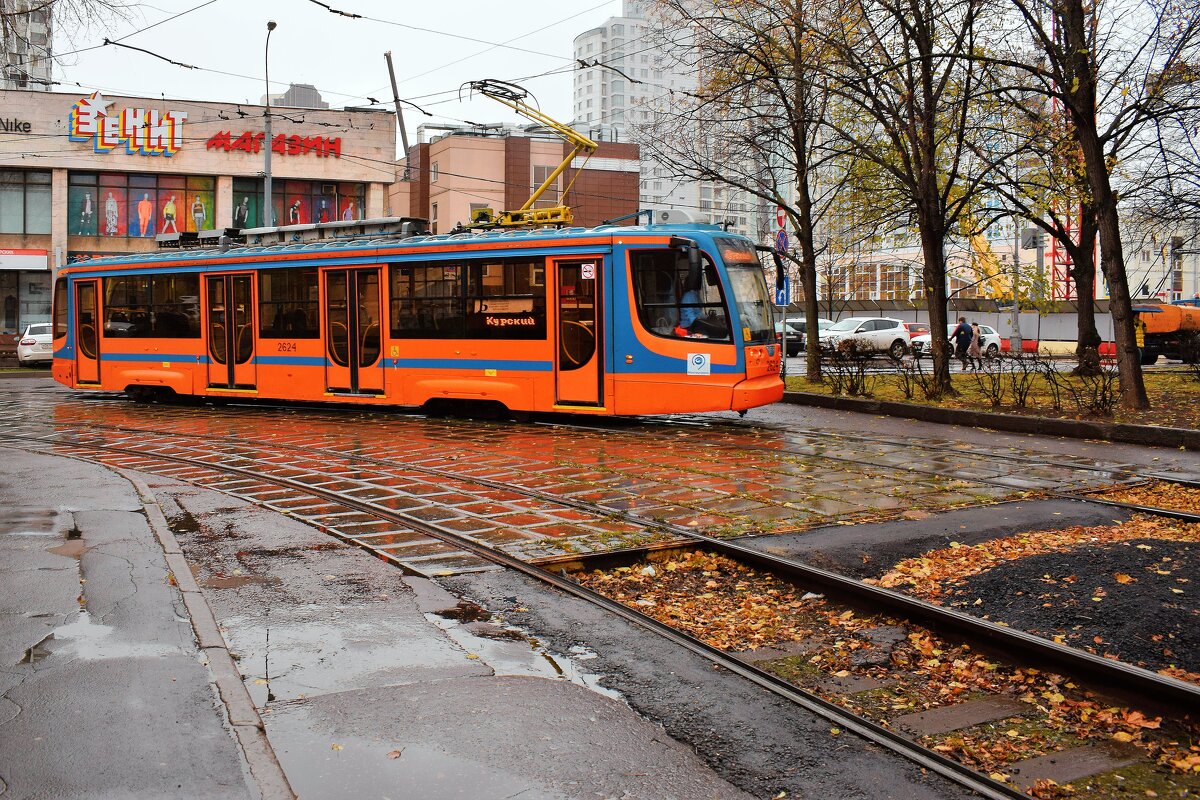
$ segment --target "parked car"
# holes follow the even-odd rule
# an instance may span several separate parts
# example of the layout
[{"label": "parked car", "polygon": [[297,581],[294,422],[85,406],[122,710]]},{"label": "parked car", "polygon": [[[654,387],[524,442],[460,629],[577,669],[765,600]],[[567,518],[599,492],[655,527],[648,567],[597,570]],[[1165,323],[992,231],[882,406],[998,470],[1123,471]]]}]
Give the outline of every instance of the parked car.
[{"label": "parked car", "polygon": [[[800,354],[806,348],[806,335],[807,320],[803,318],[792,318],[776,323],[777,340],[782,339],[783,327],[787,325],[787,356],[794,357]],[[817,322],[820,330],[824,330],[833,325],[833,321],[820,317]]]},{"label": "parked car", "polygon": [[35,323],[27,326],[17,345],[17,356],[18,362],[22,367],[38,363],[49,363],[53,360],[52,323]]},{"label": "parked car", "polygon": [[[981,339],[980,344],[981,351],[986,358],[995,358],[999,355],[1001,347],[1001,337],[992,327],[980,324]],[[914,357],[919,358],[930,350],[931,338],[928,332],[912,339],[910,343]],[[957,325],[947,325],[947,340],[953,331]]]},{"label": "parked car", "polygon": [[908,333],[910,342],[914,337],[929,333],[930,329],[928,323],[916,322],[906,322],[902,324]]},{"label": "parked car", "polygon": [[902,320],[882,317],[851,317],[839,321],[828,328],[819,332],[821,346],[823,350],[832,350],[851,340],[855,341],[857,346],[870,352],[884,353],[897,360],[901,358],[909,351],[909,337]]}]

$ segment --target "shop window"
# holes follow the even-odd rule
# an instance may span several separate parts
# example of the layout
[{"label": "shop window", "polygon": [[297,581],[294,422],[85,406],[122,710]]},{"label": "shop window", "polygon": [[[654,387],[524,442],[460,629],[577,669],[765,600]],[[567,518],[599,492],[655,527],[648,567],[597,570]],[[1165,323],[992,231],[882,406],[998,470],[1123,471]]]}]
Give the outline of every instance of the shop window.
[{"label": "shop window", "polygon": [[[366,185],[361,183],[288,180],[275,180],[273,184],[274,225],[307,224],[340,220],[347,221],[365,219]],[[263,187],[261,179],[235,178],[233,184],[233,227],[252,228],[267,225],[262,206]]]},{"label": "shop window", "polygon": [[318,270],[310,268],[294,268],[290,269],[264,270],[259,271],[259,308],[260,334],[261,338],[308,339],[319,338]]},{"label": "shop window", "polygon": [[137,238],[150,238],[162,233],[211,230],[215,227],[215,178],[200,176],[187,177],[181,176],[116,173],[72,173],[68,177],[68,230],[71,235]]},{"label": "shop window", "polygon": [[51,189],[49,172],[20,170],[0,170],[0,233],[23,234],[49,234],[51,230]]},{"label": "shop window", "polygon": [[104,334],[116,338],[199,338],[199,277],[195,275],[153,275],[149,276],[123,276],[104,279]]}]

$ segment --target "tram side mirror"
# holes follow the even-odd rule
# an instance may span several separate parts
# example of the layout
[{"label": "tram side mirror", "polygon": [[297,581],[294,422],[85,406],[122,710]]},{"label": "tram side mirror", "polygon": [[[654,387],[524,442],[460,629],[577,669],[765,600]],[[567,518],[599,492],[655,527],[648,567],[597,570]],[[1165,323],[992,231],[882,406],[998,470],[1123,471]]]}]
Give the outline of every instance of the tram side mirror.
[{"label": "tram side mirror", "polygon": [[671,237],[669,244],[670,248],[685,250],[688,266],[688,275],[684,290],[699,290],[701,283],[701,263],[700,249],[695,241],[681,237]]}]

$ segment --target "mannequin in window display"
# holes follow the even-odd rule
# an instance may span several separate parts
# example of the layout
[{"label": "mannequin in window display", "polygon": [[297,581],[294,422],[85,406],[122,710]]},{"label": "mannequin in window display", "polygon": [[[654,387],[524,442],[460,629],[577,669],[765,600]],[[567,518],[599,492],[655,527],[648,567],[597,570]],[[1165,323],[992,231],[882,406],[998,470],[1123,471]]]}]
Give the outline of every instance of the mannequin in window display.
[{"label": "mannequin in window display", "polygon": [[289,208],[288,212],[289,218],[289,224],[299,224],[301,221],[301,200],[296,200]]},{"label": "mannequin in window display", "polygon": [[169,230],[174,233],[178,233],[176,221],[177,208],[174,195],[171,195],[163,207],[163,213],[164,223],[162,229],[162,233],[166,234]]},{"label": "mannequin in window display", "polygon": [[319,203],[318,220],[321,223],[328,222],[330,219],[329,211],[327,203],[325,199],[321,199]]},{"label": "mannequin in window display", "polygon": [[349,201],[343,213],[342,218],[345,221],[351,221],[356,219],[355,209],[355,205],[354,201]]},{"label": "mannequin in window display", "polygon": [[233,219],[233,224],[235,228],[242,229],[248,227],[248,216],[249,212],[248,203],[249,198],[244,196],[240,204],[235,209]]},{"label": "mannequin in window display", "polygon": [[195,196],[191,208],[191,213],[193,217],[196,231],[200,231],[204,229],[204,224],[207,218],[206,208],[200,196]]},{"label": "mannequin in window display", "polygon": [[137,204],[137,210],[139,226],[138,236],[146,236],[149,232],[153,214],[153,204],[150,200],[148,193],[144,193],[142,198]]},{"label": "mannequin in window display", "polygon": [[93,200],[90,192],[85,192],[83,198],[80,209],[79,231],[81,236],[87,234],[93,222],[94,213]]},{"label": "mannequin in window display", "polygon": [[116,236],[118,232],[119,210],[117,202],[112,192],[109,192],[105,201],[105,235],[110,236]]}]

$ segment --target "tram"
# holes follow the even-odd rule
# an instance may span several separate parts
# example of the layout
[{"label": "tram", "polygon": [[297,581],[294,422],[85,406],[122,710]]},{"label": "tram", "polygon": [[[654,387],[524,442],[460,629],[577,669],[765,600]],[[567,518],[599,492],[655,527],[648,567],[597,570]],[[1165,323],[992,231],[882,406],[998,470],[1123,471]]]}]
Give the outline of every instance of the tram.
[{"label": "tram", "polygon": [[746,238],[685,220],[660,223],[649,216],[634,226],[476,231],[429,235],[422,220],[394,218],[224,232],[214,247],[178,234],[173,249],[82,262],[62,269],[54,288],[54,379],[72,389],[122,391],[132,399],[241,398],[414,406],[433,409],[483,405],[519,412],[638,415],[747,409],[776,401],[783,395],[771,300],[754,245]]}]

